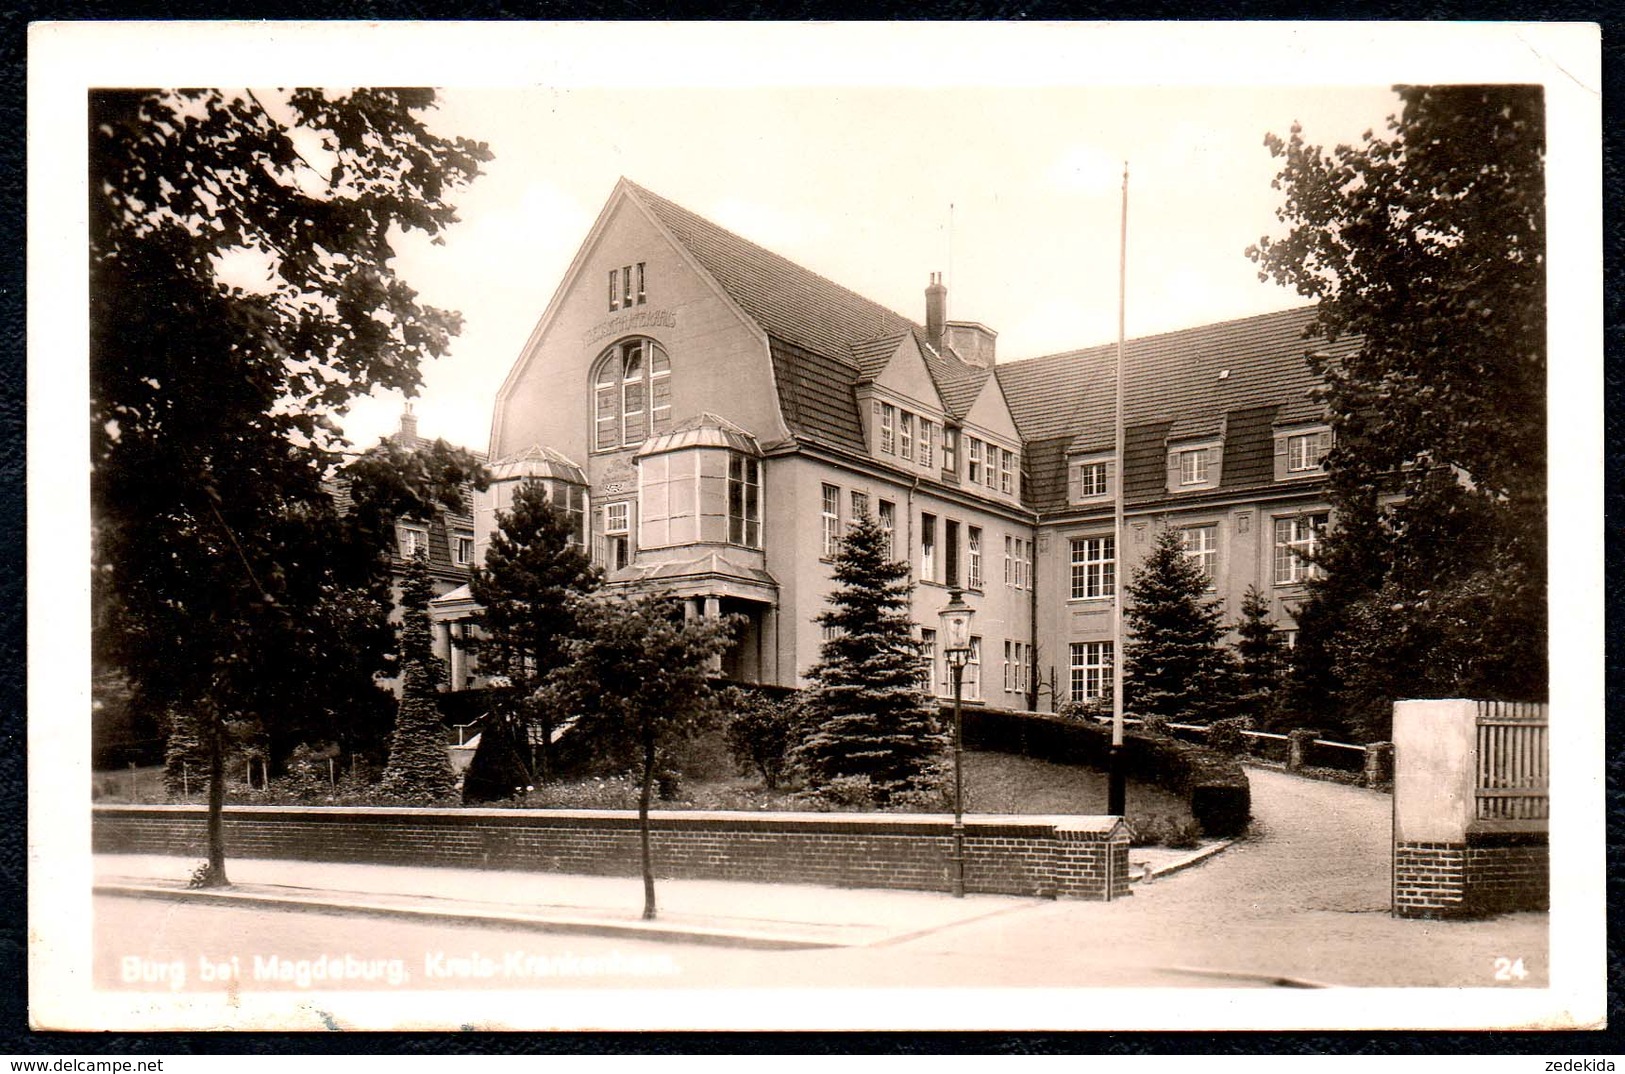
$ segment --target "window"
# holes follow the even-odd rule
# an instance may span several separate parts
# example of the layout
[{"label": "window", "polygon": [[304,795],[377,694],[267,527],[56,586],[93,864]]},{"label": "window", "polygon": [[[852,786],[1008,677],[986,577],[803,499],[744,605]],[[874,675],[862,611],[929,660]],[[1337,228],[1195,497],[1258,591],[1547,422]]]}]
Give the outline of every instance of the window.
[{"label": "window", "polygon": [[728,479],[728,542],[756,549],[761,547],[761,483],[760,462],[757,458],[730,451]]},{"label": "window", "polygon": [[947,586],[959,586],[959,543],[960,523],[955,520],[946,520],[944,526],[944,549],[945,579]]},{"label": "window", "polygon": [[879,433],[879,451],[885,454],[895,454],[895,438],[896,408],[890,404],[876,402],[875,406],[878,417]]},{"label": "window", "polygon": [[1017,589],[1029,590],[1033,587],[1031,571],[1032,555],[1032,540],[1018,539],[1017,544]]},{"label": "window", "polygon": [[1031,687],[1030,673],[1032,664],[1032,646],[1024,642],[1017,642],[1016,647],[1017,664],[1016,671],[1016,691],[1023,694],[1028,693]]},{"label": "window", "polygon": [[619,270],[611,269],[608,275],[608,308],[612,312],[619,308],[620,293],[619,284]]},{"label": "window", "polygon": [[1276,632],[1280,637],[1283,647],[1289,652],[1296,649],[1299,632],[1298,628],[1293,627],[1291,628],[1280,628]]},{"label": "window", "polygon": [[624,501],[603,505],[601,516],[601,531],[594,543],[594,560],[599,566],[611,571],[622,569],[630,564],[630,502]]},{"label": "window", "polygon": [[999,452],[999,489],[1001,493],[1008,495],[1013,493],[1014,485],[1015,453],[1001,448]]},{"label": "window", "polygon": [[403,524],[400,529],[399,542],[401,556],[406,559],[414,559],[420,552],[423,556],[428,556],[428,528],[419,525]]},{"label": "window", "polygon": [[595,449],[605,450],[642,443],[651,433],[661,433],[669,429],[671,416],[670,363],[665,351],[651,340],[635,339],[617,344],[600,358],[594,380]]},{"label": "window", "polygon": [[1084,701],[1111,698],[1113,691],[1113,642],[1076,642],[1070,645],[1070,677],[1071,699],[1075,701]]},{"label": "window", "polygon": [[458,566],[466,567],[472,565],[474,553],[474,536],[472,532],[466,531],[455,531],[452,542],[453,561]]},{"label": "window", "polygon": [[982,651],[982,637],[973,635],[970,639],[970,650],[968,659],[963,670],[962,683],[962,696],[967,699],[979,699],[981,695],[981,680],[980,675]]},{"label": "window", "polygon": [[1208,480],[1208,450],[1202,449],[1182,451],[1178,453],[1179,475],[1179,484],[1184,485],[1206,484]]},{"label": "window", "polygon": [[1332,435],[1329,429],[1301,434],[1291,435],[1284,438],[1285,449],[1287,457],[1287,472],[1292,473],[1300,473],[1320,470],[1324,459],[1332,445]]},{"label": "window", "polygon": [[982,530],[978,527],[968,527],[967,536],[967,543],[968,584],[969,588],[979,590],[983,587],[982,552]]},{"label": "window", "polygon": [[881,499],[878,503],[878,521],[884,535],[883,542],[884,553],[888,560],[895,558],[894,535],[896,519],[895,503]]},{"label": "window", "polygon": [[943,471],[957,475],[958,471],[958,457],[959,429],[944,425],[943,434],[942,467]]},{"label": "window", "polygon": [[921,558],[920,575],[922,581],[933,581],[937,580],[936,569],[936,519],[934,515],[921,513]]},{"label": "window", "polygon": [[914,429],[914,418],[911,413],[903,411],[899,413],[898,436],[899,455],[903,459],[912,461],[913,457]]},{"label": "window", "polygon": [[1113,597],[1115,589],[1115,538],[1110,536],[1072,539],[1070,543],[1071,559],[1071,599],[1089,599]]},{"label": "window", "polygon": [[973,484],[981,484],[983,480],[983,442],[976,437],[967,437],[967,480]]},{"label": "window", "polygon": [[856,524],[858,520],[870,514],[869,507],[869,497],[867,493],[854,490],[851,494],[851,516],[848,522],[848,528]]},{"label": "window", "polygon": [[1318,568],[1311,560],[1328,523],[1328,514],[1320,513],[1275,519],[1274,573],[1276,585],[1297,584],[1319,576]]},{"label": "window", "polygon": [[1081,502],[1089,498],[1106,495],[1109,491],[1108,478],[1108,461],[1100,460],[1073,463],[1069,470],[1069,502]]},{"label": "window", "polygon": [[1009,639],[1005,639],[1003,645],[1003,690],[1007,693],[1012,692],[1014,680],[1014,643]]},{"label": "window", "polygon": [[1015,572],[1015,561],[1014,548],[1016,539],[1009,535],[1005,535],[1004,540],[1003,575],[1004,583],[1008,588],[1014,586]]},{"label": "window", "polygon": [[623,288],[622,297],[622,307],[630,307],[633,303],[633,283],[632,268],[628,266],[622,269]]},{"label": "window", "polygon": [[835,485],[822,485],[821,517],[822,521],[822,556],[827,559],[834,557],[838,551],[841,532],[840,505],[840,491]]},{"label": "window", "polygon": [[1217,542],[1217,525],[1205,525],[1185,528],[1180,531],[1181,545],[1186,555],[1201,568],[1210,588],[1215,584],[1216,576]]},{"label": "window", "polygon": [[1004,643],[1004,690],[1008,693],[1026,694],[1029,685],[1030,646],[1025,643],[1007,639]]},{"label": "window", "polygon": [[641,305],[646,303],[646,292],[645,263],[638,263],[636,266],[636,290],[635,294],[636,304]]},{"label": "window", "polygon": [[936,641],[936,629],[922,628],[921,633],[920,653],[922,686],[927,692],[935,693]]},{"label": "window", "polygon": [[923,466],[930,467],[933,463],[933,442],[935,434],[935,423],[922,418],[919,425],[919,436],[917,448],[917,461]]}]

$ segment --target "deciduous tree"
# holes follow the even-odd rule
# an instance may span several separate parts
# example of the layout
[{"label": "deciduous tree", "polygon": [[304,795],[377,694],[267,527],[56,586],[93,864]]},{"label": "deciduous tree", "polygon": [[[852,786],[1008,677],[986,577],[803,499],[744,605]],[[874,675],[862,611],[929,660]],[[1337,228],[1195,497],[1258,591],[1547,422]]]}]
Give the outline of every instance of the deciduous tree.
[{"label": "deciduous tree", "polygon": [[1360,144],[1327,152],[1306,142],[1296,124],[1286,140],[1272,135],[1265,142],[1283,166],[1274,184],[1285,196],[1278,215],[1289,231],[1248,250],[1261,272],[1319,303],[1312,334],[1326,341],[1357,336],[1357,350],[1335,360],[1313,352],[1337,442],[1327,464],[1337,525],[1317,557],[1322,570],[1302,614],[1294,683],[1299,703],[1329,705],[1369,735],[1384,735],[1391,700],[1404,696],[1546,696],[1545,519],[1546,429],[1544,101],[1540,86],[1398,86],[1403,106],[1382,138],[1368,131]]},{"label": "deciduous tree", "polygon": [[[95,92],[90,97],[91,451],[97,658],[122,668],[148,711],[189,710],[212,751],[223,749],[223,720],[266,719],[278,683],[307,685],[316,667],[329,665],[350,612],[331,548],[337,517],[327,484],[345,449],[334,419],[351,399],[379,387],[416,392],[420,363],[444,353],[460,319],[423,304],[392,268],[396,245],[408,230],[436,237],[457,219],[448,195],[472,179],[489,154],[482,145],[440,136],[424,125],[433,91],[377,89],[264,92],[201,90]],[[211,854],[204,883],[225,883],[218,814],[223,790],[217,756],[211,759]]]}]

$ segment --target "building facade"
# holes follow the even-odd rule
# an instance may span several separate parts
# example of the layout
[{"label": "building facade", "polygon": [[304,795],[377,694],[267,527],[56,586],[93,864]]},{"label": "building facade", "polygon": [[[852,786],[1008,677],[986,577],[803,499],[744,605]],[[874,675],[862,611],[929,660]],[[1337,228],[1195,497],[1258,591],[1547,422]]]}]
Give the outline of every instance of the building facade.
[{"label": "building facade", "polygon": [[[494,481],[473,514],[473,555],[480,556],[519,482],[540,479],[573,518],[611,587],[665,592],[685,600],[692,615],[740,614],[746,624],[724,661],[723,674],[742,680],[800,686],[818,658],[836,543],[858,515],[869,512],[892,534],[894,555],[913,567],[913,608],[934,689],[947,692],[947,668],[936,645],[937,614],[957,586],[977,612],[966,699],[1004,708],[1042,707],[1111,693],[1110,599],[1116,570],[1133,570],[1158,525],[1176,526],[1233,617],[1250,583],[1273,595],[1278,622],[1288,627],[1309,566],[1302,558],[1329,522],[1320,461],[1330,442],[1304,361],[1303,329],[1312,313],[1306,309],[1133,341],[1127,349],[1125,461],[1113,459],[1114,346],[997,363],[995,332],[981,323],[946,319],[946,287],[934,276],[925,290],[923,324],[873,303],[624,179],[617,185],[497,396],[489,454]],[[1128,519],[1122,556],[1113,541],[1112,501],[1124,479]],[[435,603],[438,618],[456,619],[456,593]]]}]

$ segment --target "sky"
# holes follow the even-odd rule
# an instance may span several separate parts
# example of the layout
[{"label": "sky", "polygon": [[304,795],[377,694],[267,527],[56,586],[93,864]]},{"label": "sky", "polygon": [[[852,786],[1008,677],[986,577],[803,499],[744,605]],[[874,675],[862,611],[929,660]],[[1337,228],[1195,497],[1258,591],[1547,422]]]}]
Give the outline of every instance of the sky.
[{"label": "sky", "polygon": [[[1311,87],[865,86],[552,88],[445,89],[429,123],[440,132],[486,141],[494,155],[480,178],[454,196],[461,218],[441,246],[402,240],[397,269],[430,304],[461,311],[466,323],[449,356],[426,367],[424,391],[414,404],[421,434],[484,449],[496,392],[621,175],[918,322],[924,318],[924,289],[932,272],[944,272],[951,318],[981,321],[998,332],[998,356],[1005,361],[1111,341],[1117,333],[1119,232],[1124,164],[1129,170],[1126,327],[1132,337],[1292,307],[1303,301],[1290,290],[1262,282],[1243,251],[1260,237],[1284,232],[1274,215],[1282,195],[1270,187],[1278,167],[1263,144],[1266,131],[1285,135],[1295,120],[1320,144],[1354,142],[1398,110],[1398,97],[1386,86]],[[364,444],[395,429],[404,401],[398,393],[361,400],[343,422],[350,438]]]}]

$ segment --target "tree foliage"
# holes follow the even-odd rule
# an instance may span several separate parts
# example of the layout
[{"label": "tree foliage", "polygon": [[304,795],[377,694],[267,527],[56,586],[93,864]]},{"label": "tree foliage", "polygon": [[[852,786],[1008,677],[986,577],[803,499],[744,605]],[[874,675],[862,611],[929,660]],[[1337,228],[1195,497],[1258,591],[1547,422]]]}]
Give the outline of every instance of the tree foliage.
[{"label": "tree foliage", "polygon": [[[186,710],[207,721],[250,720],[275,729],[302,718],[313,695],[336,699],[368,690],[374,655],[349,648],[380,638],[378,590],[357,580],[377,581],[386,535],[381,525],[339,516],[328,484],[345,447],[334,420],[350,399],[380,387],[416,392],[421,362],[444,354],[459,318],[425,305],[393,272],[394,245],[407,230],[435,236],[457,219],[447,195],[474,178],[485,147],[431,133],[420,116],[435,100],[429,90],[295,91],[271,94],[201,89],[170,91],[96,91],[90,98],[91,445],[96,659],[124,669],[140,706],[153,713]],[[222,734],[204,733],[204,743],[220,745]]]},{"label": "tree foliage", "polygon": [[1265,139],[1282,166],[1274,185],[1285,194],[1278,216],[1290,230],[1249,250],[1261,273],[1319,302],[1313,334],[1327,341],[1357,336],[1354,352],[1336,359],[1312,353],[1338,442],[1327,463],[1337,526],[1316,556],[1322,569],[1302,613],[1294,685],[1297,704],[1329,707],[1366,734],[1385,735],[1390,701],[1405,696],[1545,697],[1546,687],[1545,523],[1546,428],[1544,102],[1539,86],[1399,86],[1403,107],[1381,138],[1368,131],[1360,144],[1326,152],[1306,142],[1295,124],[1288,139]]},{"label": "tree foliage", "polygon": [[947,745],[937,710],[922,688],[920,650],[910,613],[909,565],[886,557],[886,534],[873,518],[862,514],[842,541],[834,561],[835,587],[829,598],[830,607],[815,619],[832,633],[822,645],[820,661],[808,672],[811,685],[803,701],[804,734],[794,751],[794,760],[806,771],[812,788],[824,788],[837,779],[867,777],[880,803],[900,792],[928,789],[936,761]]},{"label": "tree foliage", "polygon": [[1228,715],[1233,698],[1233,673],[1230,656],[1222,641],[1225,632],[1219,602],[1209,595],[1209,580],[1200,566],[1184,552],[1178,530],[1163,528],[1158,532],[1152,549],[1126,588],[1129,599],[1123,616],[1129,633],[1125,643],[1125,705],[1139,716],[1208,722]]},{"label": "tree foliage", "polygon": [[726,728],[726,741],[740,772],[760,774],[768,791],[777,790],[790,765],[790,754],[798,739],[802,716],[797,698],[749,694],[733,689],[724,704],[730,714]]},{"label": "tree foliage", "polygon": [[445,729],[434,697],[445,677],[443,663],[433,655],[428,608],[433,591],[426,554],[420,549],[409,563],[402,588],[401,659],[402,689],[381,789],[388,793],[428,804],[451,798],[456,782],[447,751]]},{"label": "tree foliage", "polygon": [[[475,620],[482,632],[475,645],[487,664],[509,678],[521,695],[532,696],[537,684],[562,661],[565,641],[575,630],[576,598],[597,589],[601,575],[584,549],[572,539],[574,531],[566,514],[549,502],[545,485],[532,481],[519,484],[510,510],[498,513],[496,530],[487,549],[484,565],[473,570],[469,590],[481,609]],[[551,777],[551,744],[556,720],[553,708],[533,698],[524,707],[541,729],[540,771],[543,779]]]},{"label": "tree foliage", "polygon": [[1237,639],[1234,645],[1237,693],[1236,702],[1238,714],[1267,722],[1273,717],[1284,675],[1288,666],[1288,653],[1284,641],[1276,628],[1269,599],[1257,586],[1248,586],[1240,606],[1240,616],[1234,627]]},{"label": "tree foliage", "polygon": [[704,727],[716,704],[710,681],[714,662],[725,650],[736,627],[735,618],[684,618],[680,603],[657,595],[626,599],[615,597],[576,598],[573,615],[574,635],[564,641],[561,662],[549,672],[541,689],[543,703],[577,718],[572,735],[592,740],[601,753],[640,771],[639,817],[645,899],[643,917],[652,919],[656,914],[649,813],[655,776],[665,754]]}]

